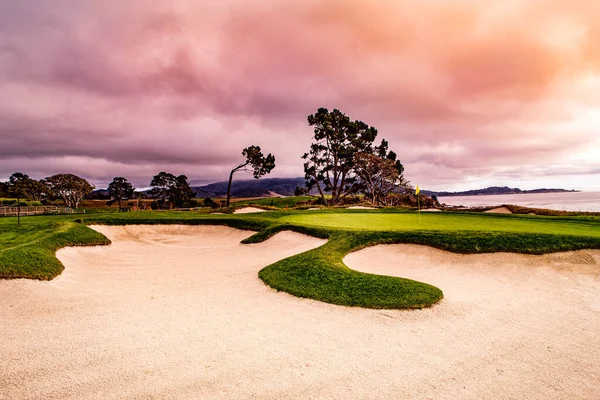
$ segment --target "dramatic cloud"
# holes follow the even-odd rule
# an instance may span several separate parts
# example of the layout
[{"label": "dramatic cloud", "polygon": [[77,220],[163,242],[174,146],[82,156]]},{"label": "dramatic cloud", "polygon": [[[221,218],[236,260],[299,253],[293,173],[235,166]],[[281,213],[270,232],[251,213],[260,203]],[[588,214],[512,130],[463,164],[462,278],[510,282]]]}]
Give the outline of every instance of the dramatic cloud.
[{"label": "dramatic cloud", "polygon": [[350,0],[256,1],[230,0],[217,3],[149,0],[86,2],[75,0],[22,0],[0,4],[0,180],[18,170],[39,178],[58,172],[73,172],[89,178],[102,187],[116,175],[126,176],[142,187],[161,169],[188,175],[195,183],[224,179],[246,145],[257,144],[278,157],[273,176],[302,176],[301,154],[309,148],[311,131],[305,117],[320,107],[337,108],[378,128],[404,162],[408,179],[424,187],[461,189],[496,183],[532,187],[544,185],[599,189],[600,151],[600,6],[590,0],[507,0],[494,5],[476,0]]}]

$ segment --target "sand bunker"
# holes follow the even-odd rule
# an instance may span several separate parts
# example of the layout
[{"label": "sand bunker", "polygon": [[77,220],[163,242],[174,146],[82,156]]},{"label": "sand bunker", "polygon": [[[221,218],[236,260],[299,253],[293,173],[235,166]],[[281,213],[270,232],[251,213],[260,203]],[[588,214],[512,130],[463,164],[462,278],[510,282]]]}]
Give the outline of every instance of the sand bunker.
[{"label": "sand bunker", "polygon": [[62,249],[57,254],[66,267],[62,275],[50,282],[23,280],[0,281],[0,398],[89,398],[96,399],[127,398],[270,398],[285,399],[412,398],[461,399],[526,398],[531,399],[600,398],[600,346],[597,339],[600,328],[600,252],[576,252],[536,258],[516,255],[458,256],[418,246],[377,246],[349,255],[345,261],[355,269],[414,278],[434,283],[445,291],[445,299],[431,309],[411,311],[371,310],[330,305],[275,292],[256,277],[259,269],[272,262],[319,245],[324,241],[285,231],[261,244],[242,245],[238,242],[252,233],[222,227],[190,226],[96,227],[113,241],[112,246]]},{"label": "sand bunker", "polygon": [[[397,275],[433,284],[444,291],[445,299],[431,309],[402,315],[386,312],[389,317],[401,320],[398,335],[404,338],[399,356],[417,371],[408,366],[397,373],[417,379],[419,388],[410,394],[420,398],[490,398],[583,399],[600,398],[600,344],[597,337],[600,327],[600,251],[581,251],[538,256],[503,253],[480,255],[460,255],[416,245],[382,245],[365,249],[347,256],[344,261],[350,268],[376,274]],[[427,379],[432,387],[422,387]],[[437,381],[433,369],[438,369]]]},{"label": "sand bunker", "polygon": [[375,209],[375,207],[359,206],[349,206],[351,207],[347,207],[347,209]]},{"label": "sand bunker", "polygon": [[266,212],[267,210],[262,209],[254,207],[243,207],[245,208],[236,209],[234,212],[234,214],[242,214],[251,213]]},{"label": "sand bunker", "polygon": [[442,210],[435,208],[425,208],[427,209],[422,209],[419,211],[426,212],[441,212]]},{"label": "sand bunker", "polygon": [[508,208],[504,206],[503,206],[501,207],[500,207],[492,209],[485,211],[487,213],[495,213],[508,214],[512,214],[512,211]]}]

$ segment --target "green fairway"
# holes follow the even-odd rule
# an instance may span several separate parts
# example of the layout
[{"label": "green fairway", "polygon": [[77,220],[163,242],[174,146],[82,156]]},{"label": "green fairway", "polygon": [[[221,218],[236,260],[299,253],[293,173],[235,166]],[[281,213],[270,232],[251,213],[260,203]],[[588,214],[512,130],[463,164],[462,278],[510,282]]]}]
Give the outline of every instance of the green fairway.
[{"label": "green fairway", "polygon": [[454,231],[485,231],[502,232],[545,233],[563,235],[572,235],[594,237],[600,237],[600,222],[591,220],[570,218],[546,218],[523,216],[484,214],[421,213],[421,217],[416,213],[372,213],[346,213],[300,214],[284,217],[279,221],[298,225],[357,230],[394,231],[421,230]]},{"label": "green fairway", "polygon": [[286,197],[278,197],[258,199],[247,200],[239,201],[234,202],[233,205],[237,207],[242,206],[249,206],[253,205],[273,207],[280,208],[290,208],[295,207],[298,203],[307,202],[316,199],[312,196],[288,196]]},{"label": "green fairway", "polygon": [[22,218],[22,225],[16,225],[16,218],[0,218],[0,278],[19,278],[52,279],[62,272],[63,267],[55,256],[56,250],[64,246],[109,244],[109,240],[85,225],[94,224],[118,225],[133,224],[192,224],[223,225],[258,232],[243,242],[251,243],[262,242],[283,229],[328,239],[326,244],[316,249],[279,261],[263,268],[258,276],[271,287],[295,295],[335,304],[373,308],[418,308],[432,306],[444,296],[441,290],[425,283],[394,277],[373,275],[351,270],[343,264],[343,257],[351,251],[382,243],[408,243],[426,245],[458,253],[512,252],[536,254],[589,248],[600,249],[600,219],[595,217],[540,217],[507,215],[443,213],[422,213],[420,220],[417,213],[391,209],[365,210],[326,209],[317,211],[284,210],[250,214],[212,215],[205,211],[145,211],[122,213],[103,213],[54,216],[35,216]]}]

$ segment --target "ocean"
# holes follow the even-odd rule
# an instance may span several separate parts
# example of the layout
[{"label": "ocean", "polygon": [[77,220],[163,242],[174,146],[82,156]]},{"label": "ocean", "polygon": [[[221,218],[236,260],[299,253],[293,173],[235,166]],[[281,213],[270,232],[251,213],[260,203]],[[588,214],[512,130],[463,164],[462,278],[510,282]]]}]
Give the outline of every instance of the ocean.
[{"label": "ocean", "polygon": [[577,211],[600,212],[600,192],[563,192],[559,193],[545,193],[523,194],[499,195],[460,196],[438,197],[439,202],[448,204],[446,205],[473,207],[499,206],[505,204],[509,204],[535,208],[541,208],[568,211]]}]

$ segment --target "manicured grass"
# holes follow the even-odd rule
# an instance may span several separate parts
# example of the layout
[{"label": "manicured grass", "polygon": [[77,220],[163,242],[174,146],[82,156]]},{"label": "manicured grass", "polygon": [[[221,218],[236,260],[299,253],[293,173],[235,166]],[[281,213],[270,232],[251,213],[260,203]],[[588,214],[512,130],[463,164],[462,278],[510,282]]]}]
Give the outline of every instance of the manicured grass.
[{"label": "manicured grass", "polygon": [[448,231],[482,231],[536,233],[548,233],[566,235],[600,237],[600,222],[583,218],[538,217],[524,216],[484,214],[438,213],[421,213],[420,220],[417,213],[398,213],[394,214],[380,213],[338,213],[325,214],[300,214],[284,217],[279,221],[299,225],[358,230],[397,231],[431,230]]},{"label": "manicured grass", "polygon": [[258,232],[243,242],[250,243],[260,242],[283,230],[290,230],[329,240],[326,244],[318,248],[277,262],[262,269],[259,273],[260,278],[271,287],[295,295],[335,304],[373,308],[419,308],[433,305],[443,297],[441,290],[425,283],[394,277],[373,275],[351,270],[343,264],[343,257],[348,253],[364,247],[382,243],[409,243],[427,245],[450,251],[464,253],[479,253],[503,251],[537,254],[587,248],[600,249],[600,219],[588,217],[543,217],[448,213],[422,214],[420,223],[417,213],[388,210],[348,210],[330,209],[312,212],[304,211],[276,211],[256,214],[212,215],[205,212],[155,212],[99,213],[91,215],[43,216],[23,218],[23,224],[17,227],[15,218],[0,218],[0,278],[22,278],[51,279],[62,271],[62,266],[55,257],[55,251],[60,247],[72,245],[108,244],[108,238],[84,226],[88,224],[120,225],[125,224],[194,224],[225,225],[240,229],[253,230]]},{"label": "manicured grass", "polygon": [[441,290],[428,284],[401,278],[363,273],[349,269],[342,262],[343,257],[349,252],[363,246],[363,240],[349,232],[336,232],[331,235],[327,244],[316,249],[282,260],[259,271],[259,277],[269,286],[296,296],[318,300],[333,304],[371,308],[421,308],[433,305],[444,296]]},{"label": "manicured grass", "polygon": [[252,205],[269,206],[279,208],[293,208],[299,203],[310,201],[316,199],[316,197],[310,196],[290,196],[288,197],[280,197],[257,199],[239,201],[235,201],[231,204],[237,207],[244,205]]},{"label": "manicured grass", "polygon": [[55,255],[56,251],[62,247],[84,245],[105,245],[111,242],[101,234],[81,224],[73,222],[56,222],[39,219],[38,223],[15,226],[4,224],[0,225],[0,278],[27,278],[45,280],[52,279],[61,273],[64,268]]}]

